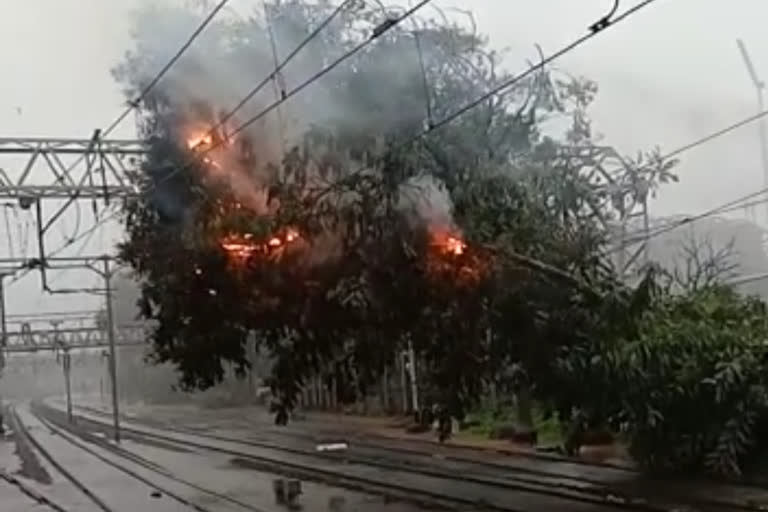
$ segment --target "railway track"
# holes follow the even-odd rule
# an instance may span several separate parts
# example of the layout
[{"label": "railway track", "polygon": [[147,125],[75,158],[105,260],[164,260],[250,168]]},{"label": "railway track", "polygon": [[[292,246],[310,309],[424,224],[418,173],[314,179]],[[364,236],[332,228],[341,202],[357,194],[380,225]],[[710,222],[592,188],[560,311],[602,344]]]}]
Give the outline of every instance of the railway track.
[{"label": "railway track", "polygon": [[23,506],[27,509],[31,509],[34,505],[42,505],[57,512],[70,512],[70,510],[38,492],[30,486],[22,482],[21,480],[5,471],[0,471],[0,479],[3,483],[0,487],[8,487],[10,490],[15,488],[22,495],[26,497],[25,504],[20,503],[11,505],[5,500],[2,502],[4,507],[12,506],[16,508]]},{"label": "railway track", "polygon": [[[128,464],[138,465],[168,479],[174,478],[151,464],[127,453],[121,453],[120,448],[111,446],[103,440],[98,446],[112,453],[121,455],[127,464],[122,465],[116,463],[94,449],[80,442],[69,433],[34,413],[27,412],[26,421],[31,417],[35,419],[39,433],[43,429],[59,442],[63,442],[75,449],[75,453],[83,453],[128,478],[119,480],[119,486],[130,486],[132,490],[143,489],[153,502],[147,510],[192,510],[196,512],[213,512],[209,509],[194,503],[168,488],[158,484],[156,480],[145,477],[127,467]],[[119,500],[110,494],[113,488],[99,486],[98,492],[79,478],[40,441],[30,430],[25,421],[16,410],[11,409],[11,420],[15,429],[34,449],[47,462],[98,509],[103,512],[115,512],[119,510],[134,509],[137,504],[140,508],[142,494],[133,493],[127,499]],[[80,512],[81,508],[68,508],[57,505],[53,507],[58,512]],[[247,505],[238,509],[253,512],[266,512]],[[119,507],[107,502],[115,500],[120,501]],[[197,487],[197,492],[207,492],[203,488]],[[98,494],[107,495],[106,500]],[[163,501],[153,501],[162,497]],[[213,495],[211,490],[206,494]]]},{"label": "railway track", "polygon": [[[496,462],[482,457],[496,451],[482,448],[439,444],[426,440],[394,438],[390,436],[366,433],[362,434],[341,431],[338,427],[330,428],[310,423],[308,428],[317,428],[320,433],[303,433],[283,427],[264,426],[255,434],[246,432],[247,438],[216,435],[197,427],[181,427],[152,419],[125,416],[126,420],[140,422],[160,428],[195,434],[213,439],[235,441],[254,446],[262,446],[268,438],[286,439],[293,443],[297,440],[313,444],[331,440],[349,442],[357,451],[374,450],[369,456],[394,460],[400,463],[427,463],[431,465],[444,461],[452,464],[469,465],[470,472],[485,475],[512,474],[518,482],[533,484],[555,480],[555,487],[572,490],[587,488],[612,500],[624,498],[632,502],[631,496],[651,495],[666,501],[675,501],[675,495],[679,496],[683,483],[678,481],[666,487],[664,481],[643,480],[641,472],[625,465],[589,461],[546,454],[524,452],[500,451]],[[704,480],[688,486],[685,490],[690,494],[684,502],[708,510],[768,510],[768,485],[761,481],[746,481],[732,485],[721,482]],[[745,497],[739,504],[736,499],[725,500],[707,496],[720,496],[720,489],[734,489]],[[106,418],[112,418],[109,413],[97,408],[80,406],[84,410]],[[725,495],[735,496],[734,492],[726,490]],[[206,425],[205,429],[216,428]]]},{"label": "railway track", "polygon": [[141,482],[156,489],[180,503],[198,512],[211,512],[209,509],[194,503],[165,486],[158,485],[157,480],[152,480],[129,468],[124,464],[120,464],[102,454],[90,447],[82,441],[95,445],[128,463],[136,464],[153,474],[159,477],[176,482],[215,499],[233,504],[242,509],[254,512],[266,512],[265,510],[199,485],[175,475],[167,469],[154,463],[139,458],[117,446],[111,444],[103,439],[75,426],[62,422],[60,418],[52,419],[36,414],[42,423],[54,433],[75,447],[90,454],[104,463]]},{"label": "railway track", "polygon": [[[30,433],[28,428],[21,420],[16,410],[13,407],[9,409],[12,428],[22,438],[21,442],[28,443],[34,450],[38,454],[44,459],[67,481],[84,495],[92,503],[99,509],[105,512],[115,512],[110,507],[70,472],[46,450],[38,440]],[[50,505],[48,506],[61,507],[58,505]]]},{"label": "railway track", "polygon": [[[349,477],[327,468],[327,463],[374,468],[393,473],[404,473],[414,478],[429,478],[442,480],[448,487],[469,486],[482,487],[493,493],[509,494],[511,503],[516,496],[535,496],[550,504],[559,503],[560,510],[575,510],[576,506],[585,510],[639,510],[652,512],[673,510],[677,506],[673,503],[653,503],[633,497],[597,481],[532,470],[515,470],[503,465],[453,457],[448,460],[436,460],[429,453],[392,449],[355,442],[354,449],[342,454],[315,451],[312,437],[292,434],[293,447],[278,442],[246,440],[211,434],[150,422],[154,425],[139,429],[127,428],[134,434],[145,435],[155,439],[206,449],[223,451],[234,457],[239,464],[256,469],[287,472],[304,478],[337,481],[341,476],[346,483],[365,488],[374,487],[383,492],[381,482]],[[765,510],[760,506],[713,500],[689,500],[688,505],[694,505],[696,510],[724,512]],[[284,458],[259,457],[252,452],[222,447],[219,443],[227,443],[231,446],[254,448],[315,460],[317,464],[291,464]],[[399,485],[394,490],[430,498],[429,494],[413,486]],[[481,503],[489,510],[520,510],[510,506],[496,506],[490,503]],[[91,418],[85,419],[104,429],[104,423]],[[478,505],[478,500],[464,501],[464,505]],[[304,437],[303,446],[297,447],[295,441]],[[131,422],[141,425],[141,421],[131,418]],[[455,465],[452,469],[446,466],[448,462]],[[103,418],[103,412],[93,412]],[[446,496],[431,496],[445,500]],[[505,473],[499,477],[501,469]]]}]

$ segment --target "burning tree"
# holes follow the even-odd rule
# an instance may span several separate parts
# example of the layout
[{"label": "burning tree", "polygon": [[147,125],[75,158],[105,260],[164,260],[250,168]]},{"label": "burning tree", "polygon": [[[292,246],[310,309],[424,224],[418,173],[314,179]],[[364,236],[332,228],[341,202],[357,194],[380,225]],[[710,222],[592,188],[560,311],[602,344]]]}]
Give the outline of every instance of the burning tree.
[{"label": "burning tree", "polygon": [[[222,378],[224,361],[246,370],[245,340],[252,331],[275,360],[271,381],[279,420],[284,422],[305,380],[319,371],[335,379],[340,400],[353,400],[377,379],[408,341],[413,344],[442,415],[460,417],[490,383],[500,382],[511,364],[526,368],[527,388],[544,393],[543,379],[564,347],[574,346],[595,330],[593,287],[610,288],[615,281],[599,254],[612,204],[593,194],[600,183],[584,171],[585,161],[562,156],[563,145],[541,134],[537,122],[551,115],[575,119],[565,143],[593,149],[586,109],[596,89],[586,80],[558,80],[554,72],[543,72],[492,99],[427,138],[404,145],[416,132],[508,77],[481,37],[457,24],[420,18],[414,28],[396,27],[271,115],[239,132],[233,128],[274,100],[265,92],[231,117],[226,113],[252,85],[271,72],[270,27],[278,47],[289,49],[332,11],[326,2],[268,2],[271,25],[259,14],[246,20],[223,18],[214,23],[142,107],[140,129],[151,150],[143,169],[152,192],[126,205],[127,239],[120,252],[142,280],[142,314],[156,321],[153,339],[156,360],[175,363],[186,388],[207,388]],[[275,80],[278,94],[366,37],[388,18],[385,9],[356,6],[341,13]],[[189,11],[149,9],[138,16],[136,48],[115,73],[130,92],[141,87],[176,40],[164,41],[165,35],[194,21]],[[425,110],[424,77],[431,84]]]}]

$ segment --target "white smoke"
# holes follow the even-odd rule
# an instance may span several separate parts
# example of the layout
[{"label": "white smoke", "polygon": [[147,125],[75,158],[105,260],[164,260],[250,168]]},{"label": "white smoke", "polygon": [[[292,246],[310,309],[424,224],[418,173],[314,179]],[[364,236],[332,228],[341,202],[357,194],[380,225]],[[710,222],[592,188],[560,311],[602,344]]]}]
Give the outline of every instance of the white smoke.
[{"label": "white smoke", "polygon": [[[212,152],[211,159],[221,163],[220,168],[208,165],[210,176],[225,182],[242,203],[262,213],[267,210],[265,187],[271,180],[268,169],[280,168],[286,150],[303,143],[307,131],[313,127],[327,128],[334,135],[341,133],[365,139],[364,146],[374,152],[372,141],[382,140],[382,135],[422,127],[426,111],[423,95],[423,77],[416,47],[411,37],[402,35],[395,39],[378,40],[368,47],[361,58],[353,57],[245,129],[236,138],[251,143],[253,159],[244,165],[239,159],[240,155],[228,148]],[[278,61],[285,59],[331,11],[332,5],[309,22],[297,21],[305,17],[300,2],[283,2],[280,16],[272,12],[269,25],[261,8],[247,16],[221,12],[193,43],[156,86],[156,92],[169,103],[168,118],[178,121],[181,138],[200,135],[220,120],[222,114],[235,108],[245,95],[274,71],[275,63],[270,32],[271,27]],[[192,10],[167,1],[144,5],[134,13],[134,47],[115,71],[116,78],[129,89],[128,94],[131,98],[152,79],[196,29],[212,5]],[[245,104],[223,128],[226,134],[280,99],[280,89],[287,93],[315,75],[364,37],[368,37],[373,24],[384,20],[385,14],[376,7],[372,12],[373,22],[366,24],[359,12],[344,12],[304,48],[278,76]],[[418,177],[402,186],[402,207],[413,211],[413,218],[449,230],[453,226],[450,199],[444,187],[432,177]],[[342,155],[342,165],[354,169],[359,163],[349,155]],[[422,44],[422,58],[428,61],[433,55],[427,45]],[[308,162],[310,173],[316,168],[316,162]],[[349,40],[350,34],[356,34],[357,40]]]},{"label": "white smoke", "polygon": [[452,232],[457,229],[453,220],[453,204],[444,184],[430,175],[419,175],[401,184],[399,209],[408,215],[415,224],[425,224],[436,231]]}]

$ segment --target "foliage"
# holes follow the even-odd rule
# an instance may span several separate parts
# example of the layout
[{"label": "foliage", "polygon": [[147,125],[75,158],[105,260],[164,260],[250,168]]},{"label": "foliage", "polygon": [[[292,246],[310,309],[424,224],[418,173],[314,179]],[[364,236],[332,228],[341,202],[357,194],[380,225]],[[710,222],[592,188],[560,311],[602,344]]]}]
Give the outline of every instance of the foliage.
[{"label": "foliage", "polygon": [[763,303],[755,299],[741,297],[727,288],[710,286],[679,295],[665,295],[639,319],[637,336],[622,343],[602,347],[602,352],[593,350],[589,360],[569,368],[572,378],[591,383],[587,391],[594,394],[591,403],[599,403],[602,416],[623,432],[629,443],[631,454],[642,464],[656,471],[705,471],[728,476],[738,476],[759,438],[758,426],[765,421],[768,403],[766,364],[768,352],[768,319]]},{"label": "foliage", "polygon": [[[601,250],[612,222],[626,214],[625,207],[668,178],[670,162],[653,161],[653,165],[609,175],[602,166],[617,154],[594,143],[586,109],[597,91],[594,82],[561,76],[556,70],[542,71],[415,143],[409,137],[510,76],[498,67],[499,55],[489,50],[483,39],[460,26],[422,19],[411,29],[398,26],[295,100],[289,112],[299,112],[298,134],[277,142],[273,129],[255,127],[237,136],[236,155],[217,164],[192,159],[184,137],[187,124],[214,125],[220,90],[190,64],[175,69],[142,107],[140,129],[151,150],[142,170],[153,192],[125,205],[127,236],[120,253],[142,282],[142,316],[153,321],[154,359],[177,365],[185,389],[205,389],[220,381],[229,362],[242,372],[248,364],[244,349],[250,332],[273,361],[271,384],[277,421],[286,421],[301,386],[317,373],[332,381],[342,402],[353,401],[372,384],[410,342],[414,346],[431,400],[438,406],[444,434],[450,416],[462,418],[492,383],[505,393],[526,387],[569,420],[578,404],[593,404],[585,387],[561,388],[567,378],[557,364],[595,348],[594,342],[630,336],[638,329],[633,319],[648,305],[650,280],[633,291],[619,285]],[[262,17],[215,22],[205,40],[206,55],[197,65],[241,70],[243,61],[270,72],[263,48],[269,34]],[[382,20],[381,9],[363,7],[340,17],[307,49],[293,70],[307,70],[365,39]],[[277,42],[285,47],[331,12],[327,2],[268,2]],[[115,73],[128,91],[141,90],[145,74],[161,57],[149,43],[156,34],[144,27],[138,31],[137,47]],[[231,234],[261,245],[290,228],[302,235],[295,243],[234,258],[221,244]],[[570,128],[561,142],[541,134],[541,119],[570,119]],[[445,249],[450,235],[462,237],[467,245],[459,252]],[[427,113],[421,61],[430,84]],[[172,13],[170,19],[189,19],[189,12]],[[189,98],[188,89],[197,87],[200,97]],[[414,34],[418,35],[422,55],[415,51]],[[149,24],[163,18],[152,10]]]}]

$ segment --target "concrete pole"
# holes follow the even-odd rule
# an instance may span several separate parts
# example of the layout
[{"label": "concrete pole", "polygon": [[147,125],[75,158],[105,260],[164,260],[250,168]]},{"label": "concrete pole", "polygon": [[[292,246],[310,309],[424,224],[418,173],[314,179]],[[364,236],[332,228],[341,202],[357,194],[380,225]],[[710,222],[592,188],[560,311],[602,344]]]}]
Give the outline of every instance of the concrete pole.
[{"label": "concrete pole", "polygon": [[[2,273],[0,276],[0,356],[0,378],[4,374],[6,363],[5,354],[7,343],[7,332],[6,309],[4,287],[4,280],[9,274]],[[3,422],[4,418],[3,412],[4,408],[3,397],[0,392],[0,431],[4,431],[4,426]]]},{"label": "concrete pole", "polygon": [[[5,365],[5,350],[7,343],[7,332],[6,309],[4,286],[5,277],[9,276],[11,274],[0,273],[0,374],[4,371]],[[1,398],[0,399],[0,406],[2,405]]]},{"label": "concrete pole", "polygon": [[71,356],[68,349],[65,349],[63,356],[63,367],[65,379],[66,398],[66,402],[67,414],[68,422],[72,423],[73,419],[72,412],[71,381],[70,377],[71,373]]},{"label": "concrete pole", "polygon": [[4,287],[4,278],[9,274],[0,274],[0,321],[1,333],[2,337],[1,339],[2,347],[5,348],[7,340],[7,332],[6,309]]},{"label": "concrete pole", "polygon": [[111,383],[114,435],[115,442],[120,443],[120,438],[119,407],[118,400],[118,388],[116,362],[115,331],[112,299],[111,276],[111,272],[109,258],[105,256],[103,259],[103,275],[105,282],[105,292],[108,337],[109,345],[109,368]]}]

